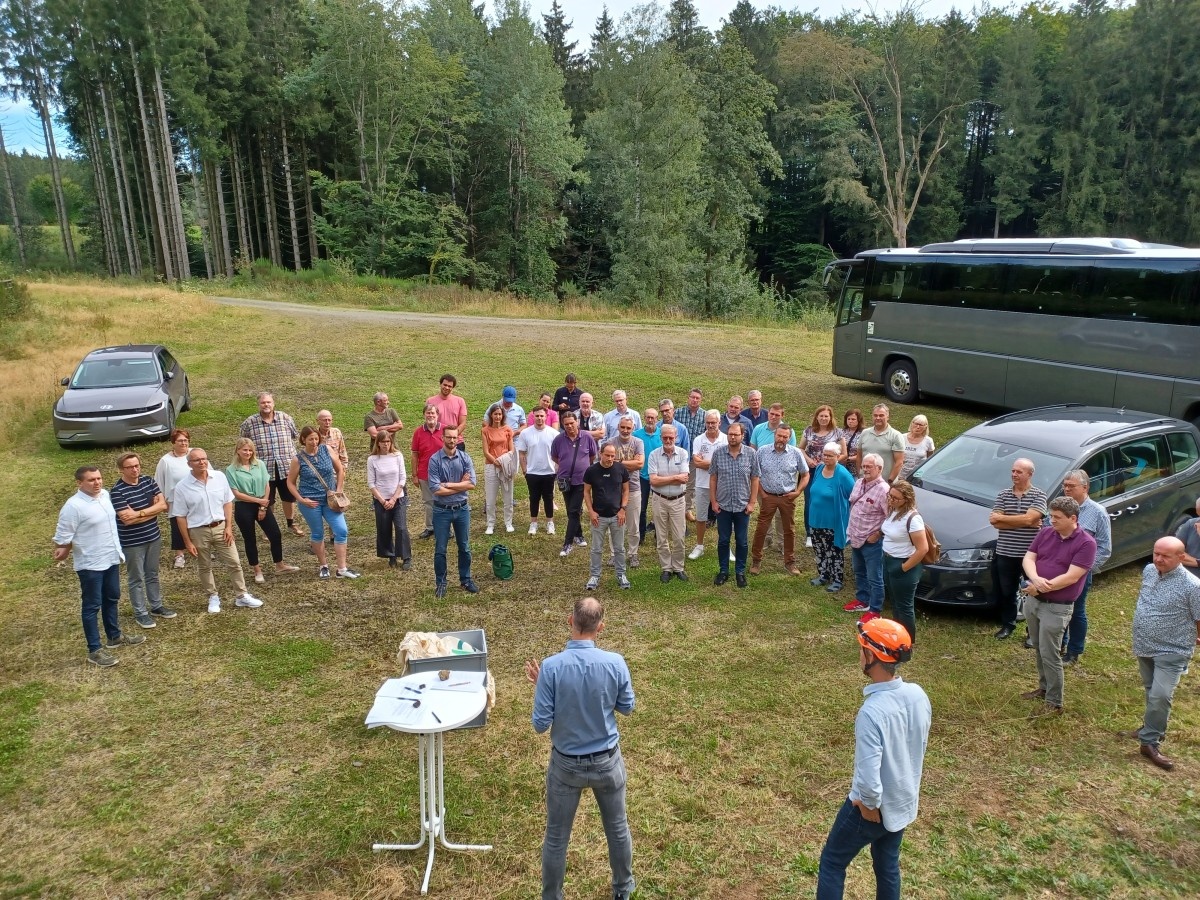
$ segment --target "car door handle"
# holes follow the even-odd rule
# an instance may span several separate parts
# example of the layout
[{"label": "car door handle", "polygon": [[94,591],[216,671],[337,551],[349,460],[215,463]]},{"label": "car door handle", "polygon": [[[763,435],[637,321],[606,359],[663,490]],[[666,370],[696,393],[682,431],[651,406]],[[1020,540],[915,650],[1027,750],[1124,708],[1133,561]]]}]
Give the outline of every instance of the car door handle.
[{"label": "car door handle", "polygon": [[1121,516],[1123,511],[1118,510],[1114,512],[1109,512],[1109,519],[1115,519]]},{"label": "car door handle", "polygon": [[1140,508],[1140,504],[1134,504],[1136,505],[1126,507],[1124,511],[1132,513],[1135,512]]}]

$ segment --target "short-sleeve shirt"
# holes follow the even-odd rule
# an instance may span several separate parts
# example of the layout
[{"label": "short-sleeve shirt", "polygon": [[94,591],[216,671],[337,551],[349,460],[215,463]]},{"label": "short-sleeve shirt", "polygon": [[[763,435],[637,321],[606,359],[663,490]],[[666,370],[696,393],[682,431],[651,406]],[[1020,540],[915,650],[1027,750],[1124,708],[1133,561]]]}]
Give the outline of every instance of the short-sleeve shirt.
[{"label": "short-sleeve shirt", "polygon": [[773,441],[753,452],[758,454],[760,470],[760,488],[768,494],[779,495],[794,491],[802,473],[808,472],[808,465],[799,449],[791,445],[785,445],[782,451],[775,451]]},{"label": "short-sleeve shirt", "polygon": [[719,430],[723,433],[727,434],[729,427],[736,422],[740,422],[743,427],[743,434],[746,439],[752,434],[754,428],[754,424],[744,413],[739,415],[736,420],[730,420],[727,413],[721,415]]},{"label": "short-sleeve shirt", "polygon": [[860,461],[868,452],[878,454],[883,460],[883,472],[885,478],[889,476],[894,462],[894,452],[904,452],[904,439],[902,434],[896,429],[890,426],[881,434],[876,432],[873,427],[864,429],[860,435],[859,442],[860,452],[859,457]]},{"label": "short-sleeve shirt", "polygon": [[710,465],[710,477],[715,472],[717,476],[717,504],[721,509],[737,512],[744,510],[751,500],[750,490],[751,480],[760,475],[759,457],[755,451],[743,445],[737,457],[732,456],[727,445],[715,449]]},{"label": "short-sleeve shirt", "polygon": [[435,492],[434,505],[452,505],[466,500],[468,496],[465,490],[442,496],[435,494],[442,483],[456,483],[467,481],[476,484],[476,475],[472,459],[464,450],[458,450],[453,457],[447,455],[443,447],[429,460],[429,475],[428,479],[431,490]]},{"label": "short-sleeve shirt", "polygon": [[[152,505],[156,496],[162,493],[155,481],[147,475],[140,475],[138,482],[133,486],[121,479],[117,479],[110,492],[111,503],[116,512],[129,507],[136,511],[145,509]],[[118,515],[117,520],[117,530],[121,545],[127,547],[146,544],[160,538],[161,534],[157,517],[131,525],[124,525]]]},{"label": "short-sleeve shirt", "polygon": [[[727,436],[719,431],[716,439],[709,439],[706,430],[700,433],[693,441],[692,448],[693,455],[711,463],[713,454],[718,447],[727,446],[728,442]],[[696,472],[696,487],[700,489],[707,489],[710,484],[710,470],[697,467]]]},{"label": "short-sleeve shirt", "polygon": [[584,472],[584,483],[592,488],[592,509],[598,516],[607,518],[615,516],[621,507],[623,486],[628,482],[630,477],[627,469],[618,462],[607,468],[597,462]]},{"label": "short-sleeve shirt", "polygon": [[1136,656],[1145,657],[1173,654],[1192,656],[1195,650],[1196,622],[1200,620],[1200,581],[1181,565],[1162,576],[1151,563],[1145,567],[1133,618],[1133,651]]},{"label": "short-sleeve shirt", "polygon": [[[618,462],[622,462],[633,460],[640,456],[645,456],[645,449],[641,439],[631,436],[628,442],[622,442],[619,437],[605,441],[602,446],[609,445],[613,446],[617,453]],[[630,485],[630,492],[640,492],[640,482],[631,472],[631,479],[634,479]]]},{"label": "short-sleeve shirt", "polygon": [[534,426],[525,429],[516,438],[514,443],[516,450],[526,453],[525,464],[526,475],[553,475],[555,471],[551,455],[551,449],[558,432],[547,426],[540,430]]},{"label": "short-sleeve shirt", "polygon": [[233,502],[234,498],[227,479],[221,471],[209,469],[205,481],[201,482],[192,474],[176,486],[169,515],[176,518],[186,518],[187,528],[198,528],[224,519],[224,504]]},{"label": "short-sleeve shirt", "polygon": [[515,432],[529,424],[524,408],[515,402],[505,407],[502,401],[496,401],[486,409],[483,419],[485,426],[490,421],[491,412],[497,408],[503,409],[506,425]]},{"label": "short-sleeve shirt", "polygon": [[[1090,570],[1095,560],[1096,550],[1096,540],[1084,529],[1077,526],[1068,538],[1063,539],[1053,527],[1047,526],[1039,531],[1027,552],[1036,554],[1035,570],[1041,576],[1049,580],[1065,574],[1071,566],[1078,566],[1086,572]],[[1038,599],[1059,602],[1073,602],[1081,595],[1086,585],[1086,575],[1073,584],[1066,587],[1040,594]]]},{"label": "short-sleeve shirt", "polygon": [[886,555],[900,559],[907,559],[912,555],[915,544],[910,535],[924,531],[924,522],[919,513],[914,512],[899,516],[894,513],[888,515],[881,524],[880,528],[883,538],[883,550]]},{"label": "short-sleeve shirt", "polygon": [[[750,436],[750,445],[757,449],[772,445],[774,440],[774,433],[777,428],[773,428],[768,421],[756,426]],[[797,446],[795,430],[782,423],[776,427],[788,427],[789,431],[788,446]]]},{"label": "short-sleeve shirt", "polygon": [[620,420],[628,416],[632,420],[635,430],[642,428],[642,420],[640,414],[632,408],[628,408],[623,413],[615,408],[604,414],[605,440],[614,440],[618,435],[618,427]]},{"label": "short-sleeve shirt", "polygon": [[299,432],[291,416],[276,409],[271,422],[267,423],[259,412],[246,418],[240,426],[240,436],[249,438],[254,441],[258,458],[262,459],[273,479],[286,478],[292,459],[296,456],[295,442],[298,438]]},{"label": "short-sleeve shirt", "polygon": [[[1196,559],[1200,560],[1200,531],[1197,530],[1197,526],[1200,521],[1200,517],[1194,517],[1185,522],[1176,532],[1175,537],[1183,542],[1186,553]],[[1200,576],[1200,568],[1186,567],[1194,575]]]},{"label": "short-sleeve shirt", "polygon": [[[680,447],[675,447],[673,452],[669,454],[660,446],[651,451],[647,458],[647,479],[652,475],[664,476],[685,475],[689,472],[689,454]],[[686,484],[671,484],[656,487],[652,485],[651,490],[669,498],[681,497],[686,491]]]},{"label": "short-sleeve shirt", "polygon": [[237,463],[232,464],[225,469],[226,476],[230,483],[231,488],[248,495],[260,498],[266,496],[269,479],[266,468],[261,460],[255,459],[253,465],[248,469]]},{"label": "short-sleeve shirt", "polygon": [[635,430],[634,437],[642,441],[644,452],[643,464],[640,475],[641,480],[647,481],[649,477],[649,459],[654,450],[662,447],[661,432],[656,425],[654,432],[647,432],[645,427]]},{"label": "short-sleeve shirt", "polygon": [[429,462],[433,455],[443,448],[442,426],[431,430],[423,424],[413,432],[410,447],[416,458],[416,476],[418,480],[424,481],[429,479],[428,470]]},{"label": "short-sleeve shirt", "polygon": [[560,406],[566,402],[568,410],[575,411],[579,410],[579,401],[583,391],[577,387],[573,388],[569,388],[565,385],[558,388],[555,393],[552,402],[552,407],[561,414]]},{"label": "short-sleeve shirt", "polygon": [[913,443],[909,441],[906,434],[904,440],[904,447],[905,459],[898,477],[904,480],[929,456],[934,452],[935,446],[931,437],[927,435],[920,441]]},{"label": "short-sleeve shirt", "polygon": [[569,477],[572,485],[581,486],[584,482],[584,475],[587,469],[598,457],[599,449],[594,439],[587,431],[580,431],[573,442],[565,433],[559,433],[554,439],[551,445],[551,456],[557,465],[557,473],[560,478]]},{"label": "short-sleeve shirt", "polygon": [[[1009,515],[1017,515],[1025,513],[1031,509],[1037,509],[1043,519],[1047,515],[1048,501],[1045,492],[1031,485],[1019,498],[1010,487],[999,493],[993,505],[993,511]],[[1040,524],[1031,526],[1013,529],[997,529],[998,535],[995,551],[997,555],[1009,557],[1023,557],[1039,531]]]},{"label": "short-sleeve shirt", "polygon": [[368,432],[371,427],[380,428],[399,422],[400,418],[395,408],[389,406],[379,413],[373,409],[365,415],[363,428],[364,432]]},{"label": "short-sleeve shirt", "polygon": [[460,440],[461,438],[461,430],[466,423],[468,416],[465,400],[460,396],[453,394],[444,398],[439,393],[428,398],[426,402],[426,406],[433,406],[437,408],[439,413],[439,425],[444,428],[452,427],[460,429]]}]

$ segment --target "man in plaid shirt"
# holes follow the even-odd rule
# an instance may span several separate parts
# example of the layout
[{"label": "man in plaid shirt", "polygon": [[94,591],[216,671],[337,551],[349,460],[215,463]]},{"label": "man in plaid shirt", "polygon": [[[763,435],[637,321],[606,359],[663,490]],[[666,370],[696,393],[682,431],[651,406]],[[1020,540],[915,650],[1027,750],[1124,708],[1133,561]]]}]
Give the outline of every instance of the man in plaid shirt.
[{"label": "man in plaid shirt", "polygon": [[245,419],[239,429],[240,436],[248,438],[254,442],[258,458],[264,462],[270,479],[269,503],[273,505],[277,494],[282,501],[287,526],[294,534],[303,535],[307,532],[295,523],[295,499],[287,487],[287,479],[290,463],[296,455],[295,444],[299,433],[293,418],[288,414],[275,410],[273,393],[263,391],[257,396],[259,412]]}]

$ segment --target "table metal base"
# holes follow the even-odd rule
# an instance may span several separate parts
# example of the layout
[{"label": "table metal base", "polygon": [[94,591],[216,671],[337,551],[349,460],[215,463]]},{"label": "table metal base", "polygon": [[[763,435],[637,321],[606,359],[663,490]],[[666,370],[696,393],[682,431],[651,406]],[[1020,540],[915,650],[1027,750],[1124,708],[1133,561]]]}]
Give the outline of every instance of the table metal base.
[{"label": "table metal base", "polygon": [[444,795],[444,766],[443,733],[419,734],[418,758],[419,762],[420,808],[422,831],[419,841],[412,844],[372,844],[372,851],[395,850],[417,850],[429,843],[427,860],[421,894],[427,894],[435,852],[436,842],[440,841],[445,849],[457,851],[492,851],[492,845],[474,845],[453,843],[447,840],[445,830],[446,805]]}]

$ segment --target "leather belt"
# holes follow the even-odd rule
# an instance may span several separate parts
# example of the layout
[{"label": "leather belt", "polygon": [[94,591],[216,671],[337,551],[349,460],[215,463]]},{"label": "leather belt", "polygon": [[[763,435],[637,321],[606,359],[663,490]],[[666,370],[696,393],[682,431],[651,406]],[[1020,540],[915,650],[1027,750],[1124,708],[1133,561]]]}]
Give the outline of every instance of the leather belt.
[{"label": "leather belt", "polygon": [[652,489],[651,488],[651,493],[664,499],[668,500],[672,500],[679,499],[685,495],[682,493],[675,495],[668,495],[662,492]]},{"label": "leather belt", "polygon": [[455,504],[434,504],[435,508],[451,511],[460,509],[467,505],[467,501],[463,501]]},{"label": "leather belt", "polygon": [[217,520],[215,521],[201,527],[212,528],[221,526],[224,524],[224,520]]},{"label": "leather belt", "polygon": [[564,757],[576,761],[586,761],[604,758],[609,758],[617,752],[619,745],[614,745],[612,748],[588,754],[575,755],[564,753],[556,748],[555,752]]}]

